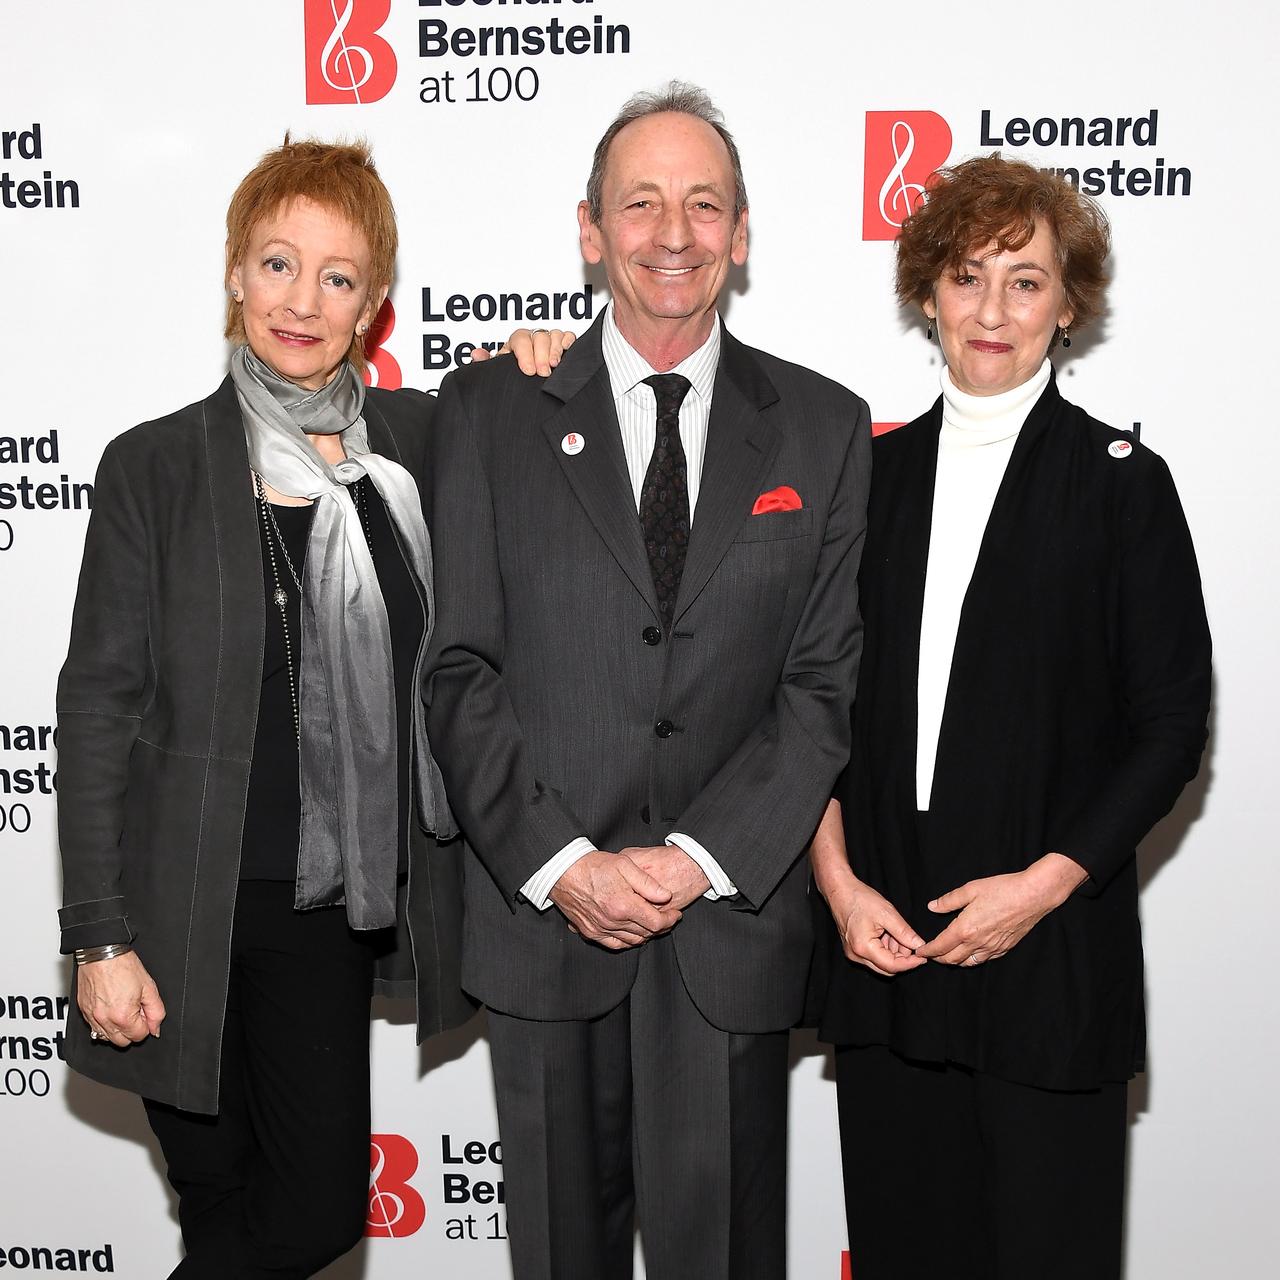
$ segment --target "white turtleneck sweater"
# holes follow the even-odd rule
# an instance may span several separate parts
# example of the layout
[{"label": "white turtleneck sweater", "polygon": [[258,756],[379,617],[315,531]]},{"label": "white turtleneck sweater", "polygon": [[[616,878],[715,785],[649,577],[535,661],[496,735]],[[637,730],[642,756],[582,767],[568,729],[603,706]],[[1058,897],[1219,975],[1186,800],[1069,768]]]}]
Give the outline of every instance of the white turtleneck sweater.
[{"label": "white turtleneck sweater", "polygon": [[1049,380],[1051,367],[1047,358],[1033,377],[1009,391],[986,397],[969,395],[956,388],[946,367],[942,369],[943,420],[940,433],[920,640],[916,768],[917,806],[922,811],[929,807],[939,737],[961,611],[995,498],[1022,425]]}]

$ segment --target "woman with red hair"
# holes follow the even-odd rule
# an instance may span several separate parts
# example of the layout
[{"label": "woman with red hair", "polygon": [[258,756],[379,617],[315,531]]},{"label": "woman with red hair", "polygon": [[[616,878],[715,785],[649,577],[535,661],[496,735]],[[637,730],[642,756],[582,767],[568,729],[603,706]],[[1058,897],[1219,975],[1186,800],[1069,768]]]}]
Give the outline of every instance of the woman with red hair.
[{"label": "woman with red hair", "polygon": [[[434,618],[431,550],[420,498],[432,397],[364,387],[365,338],[392,282],[397,244],[396,214],[366,146],[285,141],[242,180],[227,211],[226,335],[234,345],[228,375],[213,395],[113,439],[102,456],[59,696],[59,831],[64,873],[62,952],[74,954],[76,1005],[67,1035],[67,1063],[92,1078],[142,1095],[176,1192],[186,1255],[173,1276],[214,1280],[309,1277],[352,1247],[365,1231],[369,1169],[369,1011],[372,989],[416,995],[420,1035],[455,1026],[473,1010],[459,988],[460,892],[456,854],[426,836],[454,831],[423,718],[418,672]],[[555,335],[540,335],[543,372],[559,350]]]}]

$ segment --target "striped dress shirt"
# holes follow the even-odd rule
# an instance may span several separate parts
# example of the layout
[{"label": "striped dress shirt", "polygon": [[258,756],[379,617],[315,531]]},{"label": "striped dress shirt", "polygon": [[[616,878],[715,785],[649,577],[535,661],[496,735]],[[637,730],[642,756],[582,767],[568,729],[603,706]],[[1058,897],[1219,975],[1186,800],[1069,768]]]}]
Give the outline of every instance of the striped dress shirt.
[{"label": "striped dress shirt", "polygon": [[[656,393],[644,380],[658,372],[627,342],[616,325],[611,302],[603,319],[602,350],[608,372],[638,519],[641,492],[656,440]],[[721,344],[721,322],[717,313],[710,334],[704,344],[669,371],[685,376],[692,384],[681,405],[679,419],[681,440],[685,449],[691,527],[694,517],[705,451],[712,397]],[[598,846],[583,835],[560,850],[522,886],[521,894],[540,911],[551,905],[549,893],[560,877],[574,862]],[[666,842],[682,849],[703,871],[712,887],[703,895],[710,899],[736,894],[736,887],[708,851],[686,833],[670,833]]]}]

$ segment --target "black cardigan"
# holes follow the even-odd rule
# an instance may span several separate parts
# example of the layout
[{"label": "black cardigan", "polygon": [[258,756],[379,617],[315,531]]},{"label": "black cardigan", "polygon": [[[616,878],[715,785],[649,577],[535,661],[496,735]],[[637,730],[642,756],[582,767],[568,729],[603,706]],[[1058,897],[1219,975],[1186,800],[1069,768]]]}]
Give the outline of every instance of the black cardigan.
[{"label": "black cardigan", "polygon": [[950,918],[928,912],[927,901],[974,878],[1021,870],[1048,851],[1065,853],[1086,868],[1091,879],[1002,958],[973,969],[929,964],[889,980],[842,959],[833,928],[828,929],[830,975],[821,1028],[836,1043],[888,1045],[911,1059],[957,1062],[1007,1079],[1048,1088],[1076,1089],[1128,1078],[1143,1066],[1145,1033],[1135,847],[1196,773],[1205,742],[1210,693],[1210,640],[1193,546],[1169,471],[1159,457],[1139,444],[1113,453],[1108,446],[1132,438],[1093,420],[1062,398],[1052,380],[1025,422],[997,494],[961,614],[939,742],[927,824],[916,819],[915,770],[919,641],[942,405],[876,442],[867,540],[860,581],[866,640],[854,713],[851,763],[838,788],[851,864],[857,876],[886,895],[924,937],[933,938]]},{"label": "black cardigan", "polygon": [[[211,397],[113,439],[101,458],[73,617],[70,647],[58,684],[59,834],[63,865],[62,950],[129,938],[160,989],[167,1013],[162,1035],[121,1051],[90,1044],[87,1026],[72,1001],[67,1034],[67,1064],[96,1079],[190,1111],[216,1112],[221,1040],[242,829],[261,684],[265,610],[257,512],[239,403],[229,377]],[[456,1025],[472,1011],[459,986],[461,897],[459,849],[435,848],[411,822],[408,900],[395,950],[380,959],[380,990],[408,993],[416,971],[420,1035]],[[414,391],[369,391],[364,410],[371,448],[403,464],[422,483],[432,398]]]}]

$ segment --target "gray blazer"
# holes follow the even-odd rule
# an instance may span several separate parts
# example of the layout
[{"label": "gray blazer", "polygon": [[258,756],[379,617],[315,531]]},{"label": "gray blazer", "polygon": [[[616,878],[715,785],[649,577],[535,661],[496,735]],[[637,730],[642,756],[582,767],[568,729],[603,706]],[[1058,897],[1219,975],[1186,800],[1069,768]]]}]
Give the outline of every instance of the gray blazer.
[{"label": "gray blazer", "polygon": [[[705,1018],[727,1031],[754,1032],[785,1028],[800,1015],[812,944],[804,853],[849,750],[849,713],[861,646],[857,583],[870,473],[869,416],[865,402],[837,384],[723,336],[699,498],[670,641],[651,642],[659,617],[596,323],[545,382],[524,378],[510,360],[469,367],[444,380],[431,440],[432,537],[436,555],[438,617],[428,661],[429,731],[465,839],[463,983],[470,993],[502,1012],[535,1019],[585,1019],[617,1006],[634,982],[637,951],[610,952],[571,935],[555,908],[541,914],[519,897],[520,886],[561,847],[583,833],[606,850],[659,843],[672,831],[686,832],[710,851],[741,891],[736,899],[693,903],[672,935],[685,983]],[[799,492],[802,509],[752,515],[757,496],[784,484]],[[586,441],[575,456],[560,447],[569,432]]]},{"label": "gray blazer", "polygon": [[[235,390],[228,377],[212,396],[112,440],[100,465],[73,618],[70,648],[58,685],[59,832],[64,874],[62,950],[129,939],[157,983],[168,1014],[161,1037],[121,1050],[89,1044],[87,1026],[72,1003],[66,1057],[71,1066],[101,1081],[196,1112],[217,1111],[219,1060],[243,819],[261,683],[265,610],[259,535],[245,437]],[[424,1034],[456,1024],[471,1011],[458,985],[460,895],[456,854],[438,850],[410,823],[409,939],[403,935],[380,965],[385,990],[408,993],[417,955],[419,1029]],[[420,483],[431,400],[418,392],[369,392],[365,412],[371,447],[404,464]]]}]

